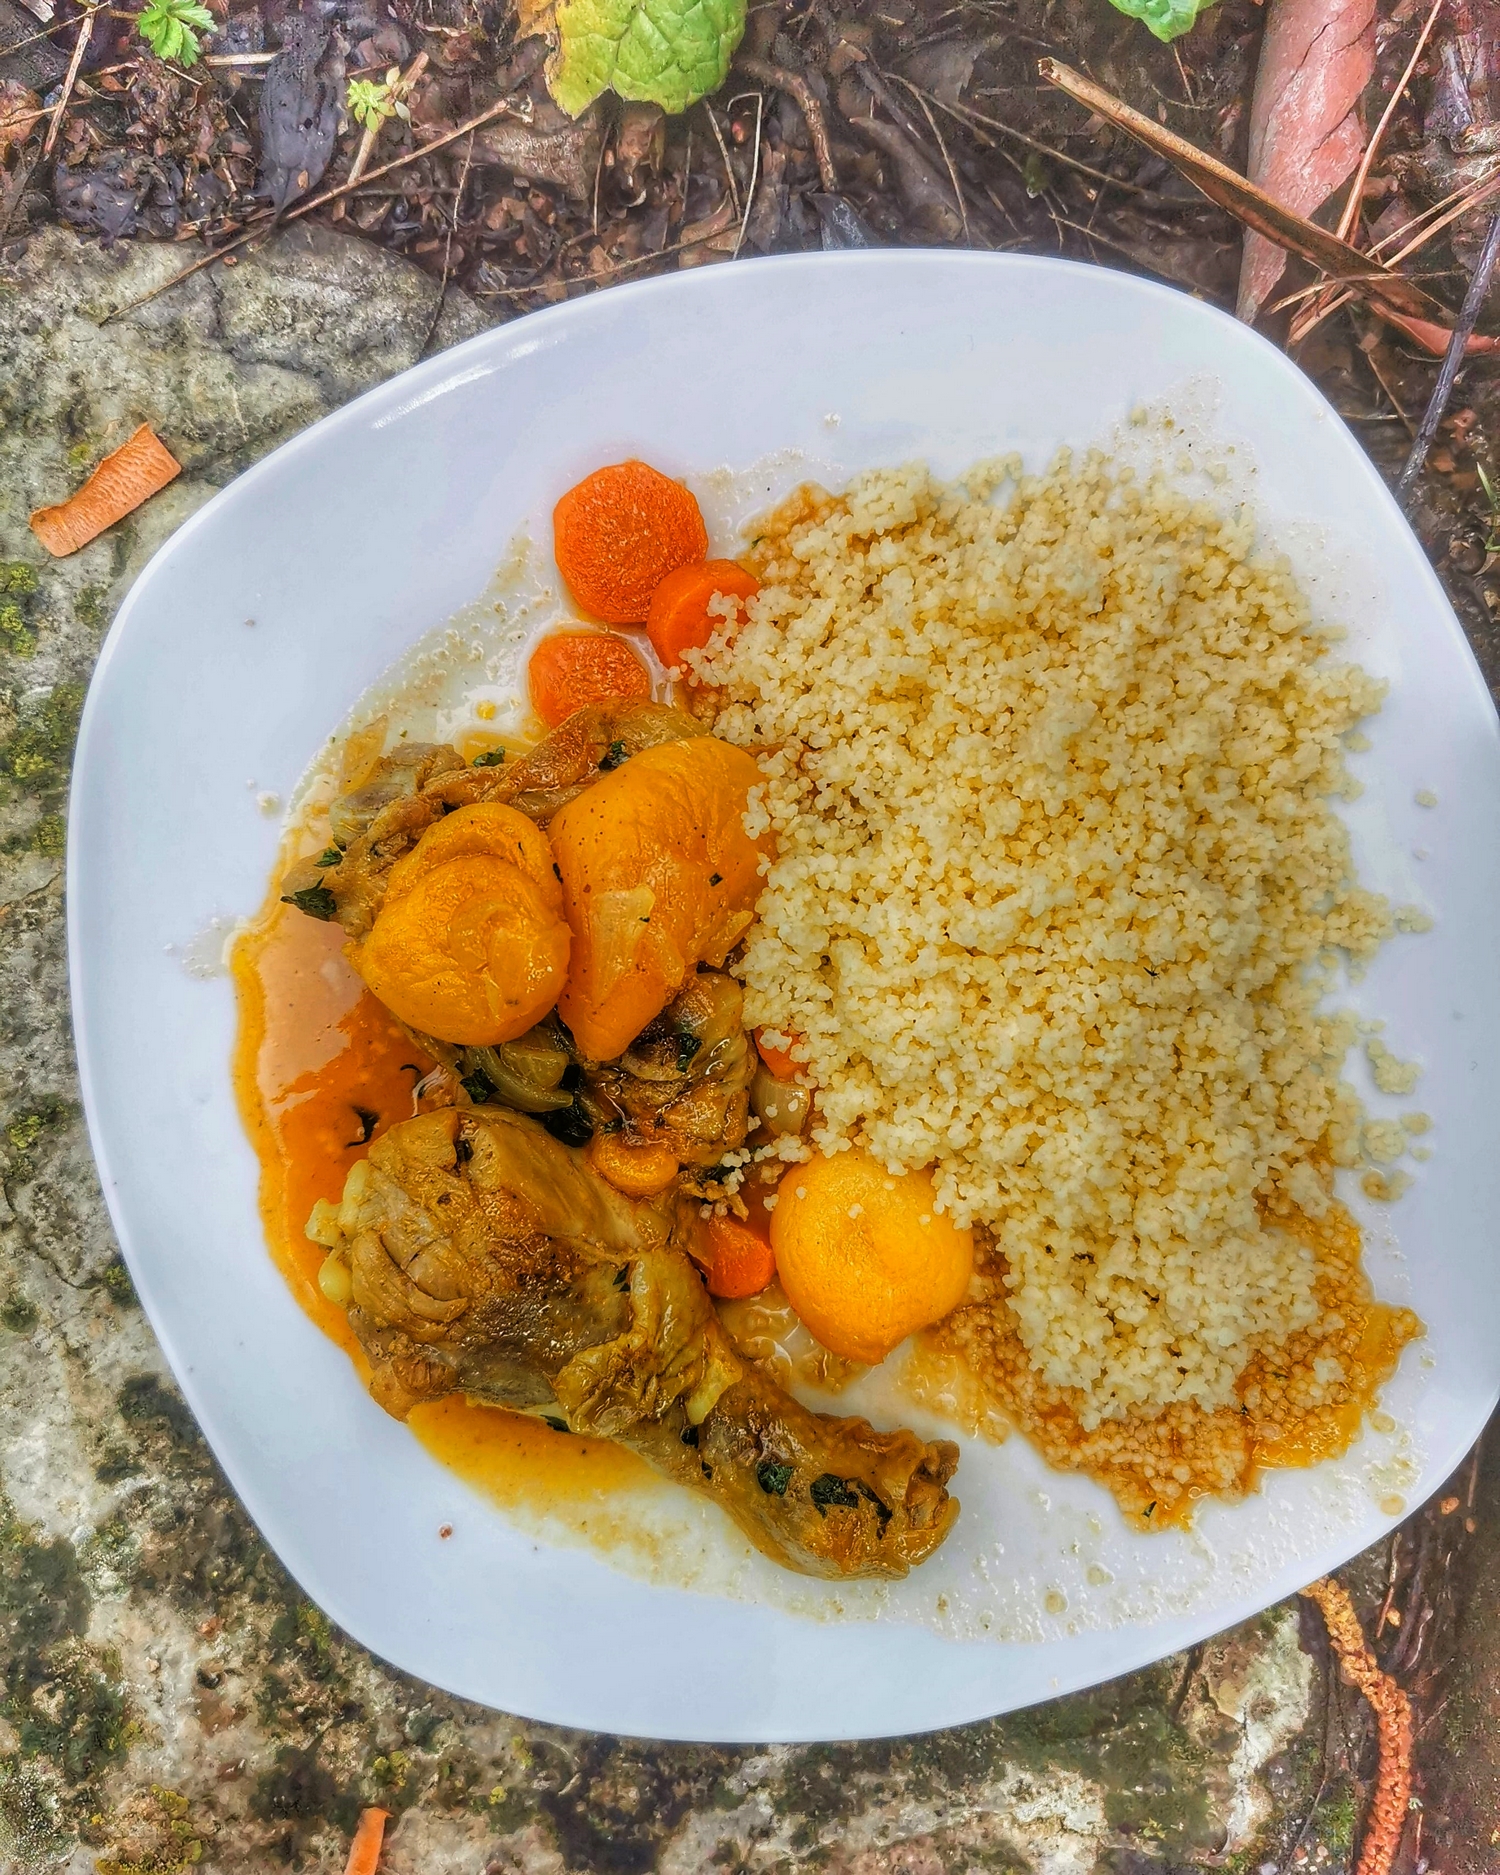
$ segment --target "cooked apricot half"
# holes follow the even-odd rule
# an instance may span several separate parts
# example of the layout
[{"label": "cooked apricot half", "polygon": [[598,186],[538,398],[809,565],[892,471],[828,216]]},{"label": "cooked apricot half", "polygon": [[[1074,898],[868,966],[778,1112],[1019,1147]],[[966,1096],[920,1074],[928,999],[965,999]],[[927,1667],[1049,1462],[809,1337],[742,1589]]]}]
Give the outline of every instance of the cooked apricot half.
[{"label": "cooked apricot half", "polygon": [[353,961],[373,993],[403,1022],[444,1042],[487,1047],[520,1037],[554,1006],[566,980],[571,941],[548,837],[520,812],[496,802],[461,807],[430,827],[413,850],[392,868],[384,900],[370,934],[353,950]]},{"label": "cooked apricot half", "polygon": [[749,925],[761,887],[760,858],[773,850],[768,834],[753,841],[743,827],[749,792],[762,781],[753,756],[707,734],[643,750],[603,777],[553,818],[549,831],[562,882],[564,912],[574,937],[567,984],[557,1006],[583,1055],[599,1061],[614,1058],[665,1007],[700,962],[720,966]]}]

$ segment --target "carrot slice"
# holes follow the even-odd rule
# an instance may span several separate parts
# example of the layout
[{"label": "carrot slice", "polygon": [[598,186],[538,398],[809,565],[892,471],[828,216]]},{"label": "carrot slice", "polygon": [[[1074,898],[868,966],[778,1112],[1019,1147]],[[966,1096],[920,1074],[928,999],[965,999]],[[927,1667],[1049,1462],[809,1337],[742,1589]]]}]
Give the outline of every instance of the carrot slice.
[{"label": "carrot slice", "polygon": [[532,705],[548,727],[555,727],[583,706],[620,698],[650,698],[650,677],[636,652],[621,638],[601,633],[557,633],[540,641],[527,666]]},{"label": "carrot slice", "polygon": [[63,557],[80,549],[170,483],[181,471],[181,466],[147,425],[143,423],[120,447],[102,459],[84,483],[66,502],[37,510],[30,517],[30,526],[53,557]]},{"label": "carrot slice", "polygon": [[[786,1050],[772,1046],[762,1038],[767,1030],[757,1029],[754,1033],[755,1046],[761,1060],[773,1077],[778,1081],[796,1082],[798,1075],[807,1073],[807,1064],[794,1060]],[[789,1046],[801,1045],[805,1038],[794,1034],[789,1037]]]},{"label": "carrot slice", "polygon": [[714,1216],[707,1224],[706,1235],[712,1256],[706,1282],[710,1293],[726,1300],[756,1295],[767,1287],[776,1274],[775,1256],[769,1243],[741,1222],[726,1216]]},{"label": "carrot slice", "polygon": [[686,650],[702,648],[725,621],[723,617],[709,612],[709,605],[717,595],[738,600],[738,616],[743,619],[743,603],[759,591],[759,580],[730,560],[709,560],[676,568],[659,583],[652,597],[647,619],[647,635],[665,667],[676,671]]},{"label": "carrot slice", "polygon": [[705,559],[708,537],[699,506],[690,491],[643,462],[631,460],[596,470],[563,496],[554,509],[554,548],[557,565],[572,596],[583,610],[611,624],[640,624],[646,621],[654,589],[666,575],[685,564]]},{"label": "carrot slice", "polygon": [[344,1875],[375,1875],[381,1851],[385,1828],[390,1813],[380,1808],[372,1807],[362,1811],[351,1845]]}]

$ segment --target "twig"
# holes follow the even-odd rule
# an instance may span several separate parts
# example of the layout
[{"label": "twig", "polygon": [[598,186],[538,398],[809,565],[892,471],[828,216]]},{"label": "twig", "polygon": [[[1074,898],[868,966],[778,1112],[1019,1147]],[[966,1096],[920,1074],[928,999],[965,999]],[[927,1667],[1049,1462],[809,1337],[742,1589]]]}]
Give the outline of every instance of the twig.
[{"label": "twig", "polygon": [[[364,182],[374,181],[442,148],[512,110],[509,100],[503,98],[453,130],[370,171],[359,181],[348,181],[303,202],[280,216],[281,225],[288,224],[350,193]],[[258,216],[242,233],[220,248],[202,257],[147,293],[108,313],[99,323],[106,325],[156,298],[181,282],[240,248],[268,229],[277,217],[268,210]]]},{"label": "twig", "polygon": [[731,258],[738,258],[746,234],[759,180],[764,97],[763,92],[743,93],[728,100],[728,109],[732,111],[734,105],[753,96],[756,103],[756,119],[752,165],[746,193],[744,208]]},{"label": "twig", "polygon": [[432,316],[417,355],[418,360],[424,357],[441,320],[451,276],[451,259],[453,239],[457,232],[462,203],[470,172],[474,137],[471,133],[467,144],[454,200],[451,218],[445,237],[444,258],[441,285]]},{"label": "twig", "polygon": [[737,60],[739,68],[758,83],[783,91],[793,97],[802,113],[811,141],[823,191],[829,194],[839,193],[839,181],[833,161],[826,121],[821,104],[805,77],[757,57],[743,56]]},{"label": "twig", "polygon": [[44,161],[50,156],[57,140],[63,119],[81,68],[82,61],[92,35],[95,15],[95,10],[91,7],[81,22],[60,96],[53,111],[52,120],[42,146],[41,156]]},{"label": "twig", "polygon": [[1493,217],[1440,368],[1436,383],[1396,488],[1397,497],[1405,506],[1423,466],[1447,405],[1500,257],[1500,212]]},{"label": "twig", "polygon": [[[862,81],[902,133],[920,153],[923,139],[920,129],[892,94],[868,56],[861,51],[856,68]],[[948,165],[950,182],[966,233],[969,223],[965,202],[974,209],[987,236],[996,237],[999,231],[988,202],[959,175],[950,161]]]},{"label": "twig", "polygon": [[941,132],[925,99],[918,92],[917,100],[924,114],[944,161],[960,212],[963,226],[965,245],[973,246],[973,241],[966,202],[958,173]]},{"label": "twig", "polygon": [[1355,282],[1363,296],[1407,318],[1443,324],[1446,310],[1403,275],[1386,269],[1371,280],[1371,258],[1300,215],[1293,213],[1234,170],[1115,98],[1108,90],[1051,58],[1039,61],[1039,74],[1085,107],[1096,112],[1174,164],[1205,196],[1230,212],[1246,226],[1340,280]]},{"label": "twig", "polygon": [[737,218],[741,209],[738,185],[723,134],[711,105],[705,104],[705,110],[720,150],[729,186],[733,209]]},{"label": "twig", "polygon": [[1159,191],[1116,177],[979,111],[959,101],[945,101],[928,92],[923,92],[909,80],[903,80],[906,89],[917,92],[938,108],[971,128],[977,126],[1008,137],[1103,185],[1129,193],[1152,198],[1159,196]]},{"label": "twig", "polygon": [[[358,182],[363,176],[376,142],[386,119],[377,116],[374,122],[365,126],[355,157],[346,180],[350,183]],[[411,87],[424,71],[428,62],[428,54],[424,51],[418,53],[393,89],[398,100],[403,100]]]},{"label": "twig", "polygon": [[1411,80],[1425,46],[1446,0],[1434,0],[1408,63],[1365,149],[1336,231],[1340,239],[1347,239],[1357,222],[1364,189],[1373,161],[1389,123]]},{"label": "twig", "polygon": [[[1437,219],[1431,220],[1403,247],[1380,265],[1387,267],[1397,267],[1453,222],[1465,216],[1500,191],[1500,169],[1466,192],[1456,204]],[[1339,291],[1315,315],[1294,323],[1289,335],[1289,343],[1300,343],[1327,317],[1347,303],[1353,295]],[[1371,249],[1371,258],[1375,257],[1379,249]]]},{"label": "twig", "polygon": [[248,52],[244,53],[206,56],[202,61],[206,66],[214,68],[252,66],[257,66],[271,63],[278,55],[274,52]]}]

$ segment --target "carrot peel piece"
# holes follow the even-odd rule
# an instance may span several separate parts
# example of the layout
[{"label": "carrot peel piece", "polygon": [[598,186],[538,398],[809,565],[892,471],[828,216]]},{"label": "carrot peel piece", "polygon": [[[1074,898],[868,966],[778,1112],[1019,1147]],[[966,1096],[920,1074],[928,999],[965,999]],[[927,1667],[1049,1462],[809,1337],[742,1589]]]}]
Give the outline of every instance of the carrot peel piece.
[{"label": "carrot peel piece", "polygon": [[49,553],[60,559],[80,549],[154,495],[181,473],[181,466],[147,425],[143,423],[120,447],[102,459],[81,487],[63,503],[39,509],[30,516],[30,526]]},{"label": "carrot peel piece", "polygon": [[385,1828],[390,1813],[380,1808],[372,1807],[362,1811],[351,1845],[344,1875],[375,1875],[382,1846]]}]

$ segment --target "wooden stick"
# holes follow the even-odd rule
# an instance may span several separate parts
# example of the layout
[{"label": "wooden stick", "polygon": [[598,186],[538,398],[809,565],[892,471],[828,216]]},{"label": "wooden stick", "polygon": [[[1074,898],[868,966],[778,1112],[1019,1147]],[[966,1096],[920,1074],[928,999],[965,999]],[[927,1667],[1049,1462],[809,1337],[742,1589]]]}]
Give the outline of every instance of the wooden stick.
[{"label": "wooden stick", "polygon": [[804,117],[818,168],[822,188],[825,193],[839,193],[839,183],[832,156],[826,121],[820,102],[805,77],[757,57],[743,56],[737,60],[738,67],[758,83],[783,91],[793,97]]},{"label": "wooden stick", "polygon": [[1039,76],[1168,160],[1210,199],[1248,227],[1330,275],[1357,286],[1361,295],[1407,317],[1445,325],[1447,310],[1402,275],[1382,267],[1373,276],[1371,258],[1309,220],[1289,210],[1237,172],[1114,97],[1107,89],[1049,57],[1038,61]]},{"label": "wooden stick", "polygon": [[[358,182],[363,176],[385,120],[379,119],[372,125],[365,127],[346,181],[351,184]],[[429,55],[424,51],[418,53],[394,88],[396,101],[403,101],[412,86],[425,70]]]},{"label": "wooden stick", "polygon": [[1455,380],[1500,258],[1500,212],[1493,218],[1439,372],[1438,378],[1395,490],[1403,506],[1407,503],[1448,403]]},{"label": "wooden stick", "polygon": [[1367,145],[1337,229],[1338,238],[1347,239],[1356,225],[1365,184],[1376,153],[1391,119],[1410,82],[1445,0],[1434,0],[1410,59]]},{"label": "wooden stick", "polygon": [[84,17],[79,29],[59,100],[53,111],[52,120],[43,143],[41,154],[43,161],[50,156],[58,137],[63,119],[77,79],[83,58],[92,35],[95,13],[92,7]]}]

